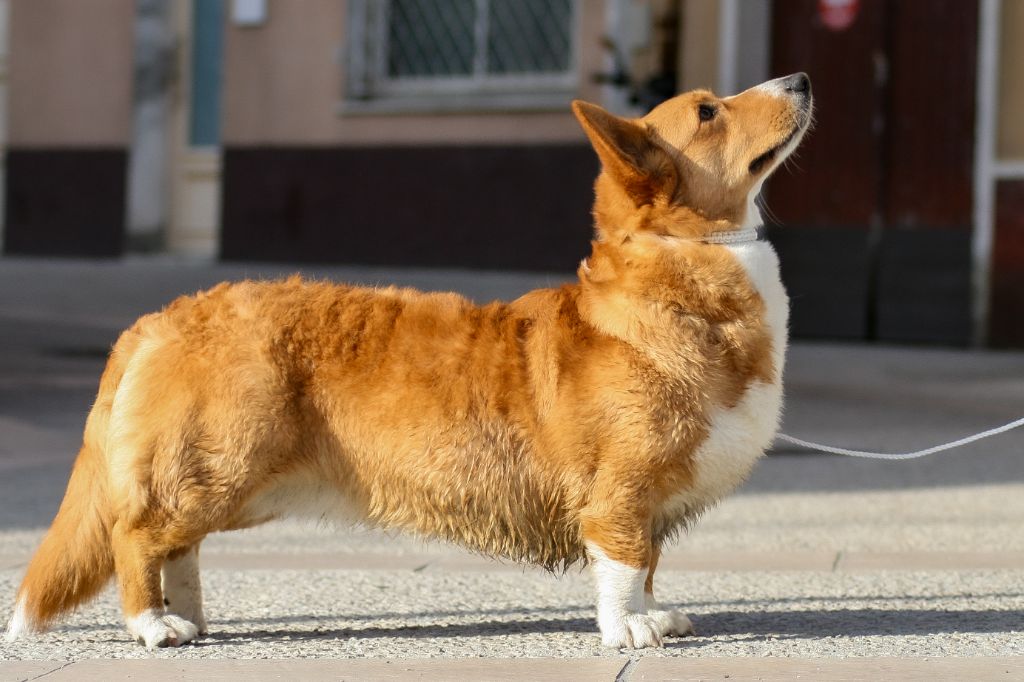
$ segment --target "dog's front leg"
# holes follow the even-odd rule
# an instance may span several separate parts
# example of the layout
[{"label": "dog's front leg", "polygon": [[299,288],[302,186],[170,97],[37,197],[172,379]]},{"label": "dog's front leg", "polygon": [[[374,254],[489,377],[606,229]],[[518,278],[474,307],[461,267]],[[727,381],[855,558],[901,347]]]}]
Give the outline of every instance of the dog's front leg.
[{"label": "dog's front leg", "polygon": [[661,624],[646,613],[644,590],[652,558],[649,517],[646,513],[625,510],[610,500],[598,505],[605,510],[590,508],[583,515],[583,534],[596,583],[597,597],[597,618],[603,645],[618,648],[638,648],[662,646]]}]

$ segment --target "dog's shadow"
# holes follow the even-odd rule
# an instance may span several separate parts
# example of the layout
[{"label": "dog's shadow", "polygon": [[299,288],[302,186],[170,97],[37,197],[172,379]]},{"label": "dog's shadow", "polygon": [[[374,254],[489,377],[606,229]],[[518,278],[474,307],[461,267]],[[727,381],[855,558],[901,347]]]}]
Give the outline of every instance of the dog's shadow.
[{"label": "dog's shadow", "polygon": [[[213,628],[221,627],[221,631],[214,631],[200,643],[239,643],[266,638],[273,639],[289,638],[299,640],[310,639],[413,638],[503,637],[521,635],[574,632],[579,633],[597,632],[591,606],[561,606],[559,607],[482,609],[473,611],[459,610],[422,611],[417,613],[397,612],[346,615],[343,619],[351,621],[421,621],[481,616],[513,616],[509,619],[475,620],[471,622],[441,623],[414,623],[389,627],[375,625],[325,629],[315,627],[316,618],[311,616],[296,616],[232,619],[215,622]],[[231,625],[266,625],[265,629],[231,632]],[[314,624],[313,629],[288,627],[298,623]],[[560,617],[539,617],[539,614],[567,614]]]},{"label": "dog's shadow", "polygon": [[[755,641],[768,639],[809,640],[887,636],[1000,633],[1018,631],[1024,619],[1024,610],[971,608],[972,600],[1000,598],[1016,601],[1023,595],[1016,592],[973,593],[965,603],[965,595],[913,597],[916,603],[935,604],[935,608],[888,606],[880,608],[863,607],[807,608],[824,597],[809,597],[775,600],[736,599],[685,604],[682,609],[690,608],[698,636],[666,639],[666,647],[697,647],[717,642]],[[481,637],[509,637],[567,633],[598,635],[592,604],[576,604],[534,608],[450,609],[332,615],[330,620],[351,623],[344,627],[317,628],[318,616],[306,615],[212,619],[212,633],[194,644],[200,646],[283,641],[345,641],[351,639],[415,639]],[[831,597],[827,598],[839,603],[892,598],[891,595]],[[64,631],[94,631],[94,625],[65,625]],[[106,626],[116,633],[122,627],[112,622]]]},{"label": "dog's shadow", "polygon": [[[569,617],[532,619],[517,622],[501,620],[479,621],[468,623],[382,626],[350,627],[307,630],[284,627],[248,630],[243,633],[226,631],[213,632],[196,645],[217,644],[243,644],[260,641],[288,639],[299,641],[317,640],[382,639],[409,639],[507,637],[561,633],[597,633],[594,618]],[[273,619],[267,619],[267,625],[273,626]]]},{"label": "dog's shadow", "polygon": [[[862,637],[1012,632],[1019,629],[1024,619],[1024,610],[971,609],[961,610],[932,610],[889,608],[842,608],[836,609],[741,611],[720,611],[694,615],[694,622],[698,633],[696,637],[667,638],[667,647],[695,647],[720,641],[753,641],[766,639],[813,640],[829,638],[858,638]],[[331,640],[399,638],[421,639],[475,637],[508,637],[562,633],[597,634],[596,622],[592,616],[531,617],[524,611],[522,620],[493,619],[480,621],[442,624],[374,625],[319,629],[288,627],[298,622],[311,623],[313,618],[270,618],[214,623],[215,632],[197,644],[224,644],[286,639],[297,640]],[[443,615],[425,612],[421,614],[378,614],[371,620],[435,617]],[[264,628],[233,632],[230,626],[242,623],[264,625]]]},{"label": "dog's shadow", "polygon": [[878,636],[899,636],[1012,632],[1018,630],[1024,619],[1024,610],[969,609],[963,610],[930,610],[891,608],[841,608],[788,611],[723,611],[705,614],[694,618],[699,635],[710,639],[761,638],[800,639],[851,638]]}]

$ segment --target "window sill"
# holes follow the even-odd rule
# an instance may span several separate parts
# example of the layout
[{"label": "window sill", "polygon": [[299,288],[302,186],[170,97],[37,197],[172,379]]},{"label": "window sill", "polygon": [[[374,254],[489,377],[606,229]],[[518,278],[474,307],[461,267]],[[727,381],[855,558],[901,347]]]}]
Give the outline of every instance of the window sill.
[{"label": "window sill", "polygon": [[508,94],[453,94],[421,96],[385,96],[369,99],[344,99],[337,105],[337,114],[344,116],[490,113],[511,112],[567,112],[574,93],[567,91],[545,93]]}]

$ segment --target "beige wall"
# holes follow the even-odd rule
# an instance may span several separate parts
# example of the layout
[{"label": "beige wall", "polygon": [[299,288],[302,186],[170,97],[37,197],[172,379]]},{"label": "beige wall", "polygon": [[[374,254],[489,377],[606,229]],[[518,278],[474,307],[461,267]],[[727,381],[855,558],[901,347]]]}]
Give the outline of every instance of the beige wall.
[{"label": "beige wall", "polygon": [[[569,112],[411,115],[339,114],[344,75],[340,57],[344,52],[346,3],[338,0],[269,0],[268,22],[256,28],[241,28],[229,23],[225,40],[224,115],[223,139],[226,145],[305,145],[432,144],[449,142],[502,143],[525,141],[583,141],[583,135]],[[604,70],[604,54],[598,42],[604,31],[605,3],[601,0],[581,0],[582,12],[579,97],[598,101],[601,89],[592,83],[592,75]]]},{"label": "beige wall", "polygon": [[130,140],[131,99],[133,58],[134,2],[130,0],[20,0],[10,3],[9,97],[9,145],[24,147],[79,147],[126,146]]},{"label": "beige wall", "polygon": [[683,0],[682,20],[682,38],[679,71],[681,92],[699,88],[715,89],[718,78],[719,0]]},{"label": "beige wall", "polygon": [[997,149],[998,158],[1006,160],[1024,160],[1024,0],[1003,0],[1002,6],[1000,46],[999,107]]}]

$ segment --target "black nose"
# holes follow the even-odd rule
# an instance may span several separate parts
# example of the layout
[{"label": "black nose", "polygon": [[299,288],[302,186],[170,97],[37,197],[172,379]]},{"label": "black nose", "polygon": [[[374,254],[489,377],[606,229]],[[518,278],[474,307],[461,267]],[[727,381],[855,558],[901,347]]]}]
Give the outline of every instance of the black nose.
[{"label": "black nose", "polygon": [[810,80],[806,73],[800,72],[783,78],[783,85],[787,91],[805,94],[809,94],[811,89]]}]

